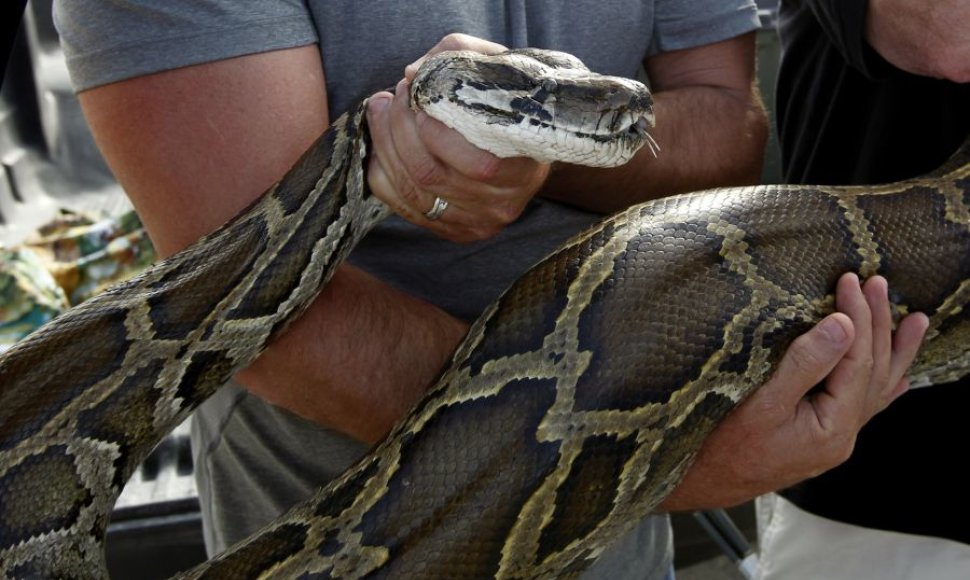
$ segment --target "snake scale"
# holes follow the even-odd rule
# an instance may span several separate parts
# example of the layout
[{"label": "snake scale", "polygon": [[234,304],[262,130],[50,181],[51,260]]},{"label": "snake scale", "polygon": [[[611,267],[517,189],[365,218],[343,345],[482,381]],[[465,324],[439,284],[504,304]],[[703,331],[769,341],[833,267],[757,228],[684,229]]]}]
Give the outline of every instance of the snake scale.
[{"label": "snake scale", "polygon": [[[765,381],[788,343],[833,309],[833,282],[844,271],[888,277],[896,314],[919,310],[930,316],[929,335],[911,372],[915,385],[955,380],[970,368],[970,142],[941,169],[928,177],[873,187],[769,186],[721,189],[668,198],[629,208],[574,238],[520,279],[481,316],[425,398],[369,455],[317,494],[230,551],[185,575],[192,578],[295,577],[449,578],[460,577],[552,578],[574,576],[602,551],[612,537],[652,510],[678,481],[707,433],[753,389]],[[86,578],[107,576],[102,546],[112,504],[132,471],[158,440],[261,350],[314,297],[333,269],[372,225],[390,212],[368,192],[363,176],[368,140],[362,105],[337,121],[282,179],[246,211],[190,248],[72,310],[17,345],[0,359],[0,578]],[[413,100],[422,105],[451,105],[508,141],[513,133],[554,134],[554,141],[578,143],[580,161],[598,147],[622,161],[644,142],[651,117],[648,94],[632,85],[555,67],[578,67],[566,57],[530,51],[489,59],[467,56],[433,59],[412,84]]]}]

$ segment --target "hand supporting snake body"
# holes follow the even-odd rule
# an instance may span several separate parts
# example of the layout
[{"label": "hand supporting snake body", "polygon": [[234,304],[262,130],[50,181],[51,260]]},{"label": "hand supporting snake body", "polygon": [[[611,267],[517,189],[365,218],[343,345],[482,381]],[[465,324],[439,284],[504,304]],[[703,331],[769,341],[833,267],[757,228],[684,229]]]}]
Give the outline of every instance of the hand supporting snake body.
[{"label": "hand supporting snake body", "polygon": [[[970,218],[970,151],[965,147],[944,169],[924,179],[871,188],[766,187],[716,190],[665,199],[632,208],[575,237],[510,288],[476,323],[436,386],[388,438],[342,477],[244,543],[191,573],[191,577],[320,574],[335,577],[485,575],[509,577],[569,576],[581,570],[619,532],[653,509],[679,480],[707,433],[752,389],[764,382],[789,341],[831,310],[833,281],[846,270],[890,278],[898,313],[920,310],[930,315],[929,337],[913,371],[914,382],[924,384],[956,378],[970,371]],[[343,256],[388,209],[366,191],[363,174],[368,147],[362,107],[340,119],[259,202],[198,244],[60,318],[0,358],[0,574],[10,577],[104,576],[102,543],[111,505],[131,471],[159,438],[248,361],[309,302]],[[452,104],[452,115],[469,115],[481,124],[504,126],[509,135],[536,133],[591,149],[625,149],[614,143],[643,143],[650,102],[636,85],[552,70],[569,58],[530,51],[492,58],[453,55],[428,64],[431,82],[415,82],[415,103]],[[623,90],[629,95],[611,102],[605,93]],[[104,336],[96,345],[80,339]]]}]

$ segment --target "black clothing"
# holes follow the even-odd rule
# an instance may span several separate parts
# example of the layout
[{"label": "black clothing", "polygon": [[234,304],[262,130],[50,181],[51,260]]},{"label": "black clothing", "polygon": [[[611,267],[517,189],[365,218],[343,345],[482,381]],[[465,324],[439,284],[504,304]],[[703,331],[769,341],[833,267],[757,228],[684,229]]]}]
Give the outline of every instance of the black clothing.
[{"label": "black clothing", "polygon": [[[890,182],[928,172],[940,165],[970,135],[970,84],[958,84],[909,74],[888,64],[866,42],[863,34],[867,0],[782,0],[781,31],[784,52],[778,81],[777,116],[785,180],[791,183],[856,184]],[[781,493],[802,509],[824,517],[865,527],[942,537],[970,544],[970,472],[965,464],[970,427],[966,411],[970,406],[970,377],[956,383],[910,391],[870,422],[860,433],[854,454],[845,464]]]},{"label": "black clothing", "polygon": [[783,0],[781,10],[781,32],[784,52],[778,79],[777,118],[782,147],[782,163],[786,181],[793,183],[868,183],[894,181],[932,170],[961,144],[970,131],[970,84],[959,84],[907,74],[884,61],[863,39],[866,0]]}]

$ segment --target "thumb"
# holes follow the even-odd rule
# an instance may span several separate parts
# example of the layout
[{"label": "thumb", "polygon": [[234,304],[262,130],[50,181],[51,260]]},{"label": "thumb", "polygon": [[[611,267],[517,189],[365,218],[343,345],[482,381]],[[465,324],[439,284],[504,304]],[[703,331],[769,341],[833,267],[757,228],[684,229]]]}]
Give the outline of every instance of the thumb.
[{"label": "thumb", "polygon": [[387,110],[393,98],[393,94],[387,91],[381,91],[371,96],[368,100],[367,107],[368,124],[373,125],[378,124],[380,118],[387,114]]},{"label": "thumb", "polygon": [[776,398],[787,409],[794,408],[814,386],[822,382],[849,350],[855,335],[853,323],[844,313],[833,313],[821,321],[806,333],[800,336],[790,345],[769,382],[761,390],[773,390]]}]

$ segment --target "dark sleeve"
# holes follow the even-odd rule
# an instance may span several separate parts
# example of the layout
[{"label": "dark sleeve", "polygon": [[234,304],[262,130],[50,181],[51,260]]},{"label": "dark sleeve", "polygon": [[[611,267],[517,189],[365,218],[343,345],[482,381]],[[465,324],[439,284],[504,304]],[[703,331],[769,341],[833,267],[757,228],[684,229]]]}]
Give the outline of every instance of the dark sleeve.
[{"label": "dark sleeve", "polygon": [[804,0],[814,14],[818,23],[833,45],[841,54],[847,63],[870,79],[882,78],[889,73],[891,67],[869,44],[865,37],[865,22],[868,0]]}]

